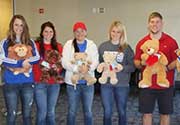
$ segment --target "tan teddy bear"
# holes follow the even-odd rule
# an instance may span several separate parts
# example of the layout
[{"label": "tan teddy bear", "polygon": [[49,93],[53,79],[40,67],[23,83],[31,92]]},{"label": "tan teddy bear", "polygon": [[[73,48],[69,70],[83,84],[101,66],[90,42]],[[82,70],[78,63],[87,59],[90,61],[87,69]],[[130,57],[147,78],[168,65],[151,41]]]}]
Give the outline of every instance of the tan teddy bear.
[{"label": "tan teddy bear", "polygon": [[78,72],[74,72],[71,79],[73,84],[76,86],[76,84],[77,84],[79,80],[85,80],[87,81],[87,85],[91,85],[95,83],[96,82],[96,78],[93,77],[88,70],[89,70],[90,66],[92,62],[87,60],[88,55],[87,54],[87,53],[80,52],[76,52],[75,54],[74,52],[74,60],[71,61],[71,63],[77,66]]},{"label": "tan teddy bear", "polygon": [[155,40],[148,40],[142,45],[140,49],[144,52],[143,53],[141,56],[141,64],[146,66],[143,72],[143,78],[139,83],[139,87],[142,88],[146,88],[151,86],[152,82],[152,76],[153,74],[157,74],[157,84],[162,87],[169,87],[169,82],[166,77],[166,66],[168,63],[168,61],[165,55],[161,52],[159,52],[159,41],[154,39]]},{"label": "tan teddy bear", "polygon": [[[24,60],[30,58],[28,57],[32,57],[32,47],[30,45],[20,44],[15,44],[14,46],[10,46],[8,49],[8,58],[10,58],[16,60]],[[31,76],[29,74],[29,72],[32,67],[25,67],[21,68],[8,68],[15,73],[14,74],[14,75],[18,75],[20,73],[25,73],[23,74],[27,77]]]},{"label": "tan teddy bear", "polygon": [[177,58],[176,64],[177,70],[179,73],[180,71],[180,49],[178,49],[175,51],[178,57]]},{"label": "tan teddy bear", "polygon": [[110,83],[114,85],[117,84],[118,80],[116,74],[116,73],[121,71],[123,68],[123,66],[121,64],[117,63],[116,59],[117,55],[117,52],[115,52],[105,51],[103,55],[103,58],[104,62],[100,63],[97,68],[97,71],[101,73],[102,71],[102,74],[100,78],[99,77],[99,81],[102,85],[103,84],[107,83],[107,79],[110,78]]}]

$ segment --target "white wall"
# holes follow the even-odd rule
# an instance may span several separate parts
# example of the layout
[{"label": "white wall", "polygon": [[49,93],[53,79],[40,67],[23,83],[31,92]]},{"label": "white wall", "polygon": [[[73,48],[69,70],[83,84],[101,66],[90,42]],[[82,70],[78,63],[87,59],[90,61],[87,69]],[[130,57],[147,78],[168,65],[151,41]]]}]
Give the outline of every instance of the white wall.
[{"label": "white wall", "polygon": [[[147,32],[147,19],[149,14],[153,11],[158,11],[163,14],[165,24],[164,27],[164,31],[168,33],[174,37],[178,41],[180,41],[180,12],[179,14],[180,6],[180,1],[178,0],[119,0],[16,0],[16,13],[23,14],[26,18],[30,28],[32,36],[35,37],[39,35],[40,30],[40,26],[43,22],[47,21],[51,21],[55,24],[59,41],[63,43],[68,39],[72,38],[72,28],[73,24],[77,21],[84,21],[88,28],[88,37],[94,40],[98,45],[103,41],[108,39],[108,30],[110,25],[112,21],[116,20],[120,20],[126,25],[128,34],[128,40],[131,46],[134,48],[138,40],[144,36]],[[106,10],[104,14],[93,13],[91,8],[98,8],[103,6]],[[38,8],[45,8],[45,14],[38,14]]]}]

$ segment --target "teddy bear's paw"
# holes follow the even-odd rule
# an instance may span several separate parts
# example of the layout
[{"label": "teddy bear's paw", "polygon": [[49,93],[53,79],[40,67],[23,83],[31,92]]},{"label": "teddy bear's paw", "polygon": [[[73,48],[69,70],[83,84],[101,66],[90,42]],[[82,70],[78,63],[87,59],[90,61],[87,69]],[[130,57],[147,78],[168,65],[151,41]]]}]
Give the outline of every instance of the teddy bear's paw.
[{"label": "teddy bear's paw", "polygon": [[146,82],[140,81],[139,86],[138,84],[139,88],[147,88],[151,86],[149,84],[145,84],[145,83]]},{"label": "teddy bear's paw", "polygon": [[27,77],[30,77],[30,74],[29,73],[25,73],[23,74]]},{"label": "teddy bear's paw", "polygon": [[12,74],[17,75],[20,73],[17,71],[16,71]]},{"label": "teddy bear's paw", "polygon": [[138,88],[147,88],[151,86],[144,84],[143,84],[138,86],[140,87]]},{"label": "teddy bear's paw", "polygon": [[94,82],[88,82],[87,84],[88,86],[93,85],[96,83]]},{"label": "teddy bear's paw", "polygon": [[101,77],[100,79],[99,77],[99,83],[104,84],[106,84],[107,80],[106,79]]},{"label": "teddy bear's paw", "polygon": [[121,65],[120,64],[119,71],[122,71],[124,67]]},{"label": "teddy bear's paw", "polygon": [[78,82],[74,80],[73,81],[72,79],[72,83],[75,84]]},{"label": "teddy bear's paw", "polygon": [[162,87],[168,88],[169,87],[169,83],[167,79],[166,81],[162,82],[158,82],[158,85]]},{"label": "teddy bear's paw", "polygon": [[118,80],[116,79],[112,79],[111,78],[110,83],[113,85],[117,84]]},{"label": "teddy bear's paw", "polygon": [[98,67],[97,70],[98,73],[101,73],[102,71],[102,69]]},{"label": "teddy bear's paw", "polygon": [[178,64],[177,65],[177,71],[180,72],[180,63]]},{"label": "teddy bear's paw", "polygon": [[92,78],[92,82],[95,83],[96,83],[97,79],[96,78]]},{"label": "teddy bear's paw", "polygon": [[177,71],[180,72],[180,68],[177,68]]},{"label": "teddy bear's paw", "polygon": [[92,85],[96,83],[97,80],[94,78],[92,78],[92,79],[88,81],[88,84]]}]

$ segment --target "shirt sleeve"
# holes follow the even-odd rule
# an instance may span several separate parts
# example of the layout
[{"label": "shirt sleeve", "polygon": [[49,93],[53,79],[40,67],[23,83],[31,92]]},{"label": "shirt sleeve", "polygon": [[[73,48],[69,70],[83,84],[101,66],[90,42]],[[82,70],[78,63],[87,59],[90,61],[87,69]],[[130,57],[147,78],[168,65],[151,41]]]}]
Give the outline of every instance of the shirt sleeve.
[{"label": "shirt sleeve", "polygon": [[90,52],[92,63],[90,66],[90,71],[94,71],[97,67],[99,63],[99,56],[97,46],[93,43],[90,50],[92,50],[91,54]]},{"label": "shirt sleeve", "polygon": [[34,41],[32,40],[31,39],[32,43],[32,52],[33,56],[29,58],[29,62],[31,65],[34,64],[38,63],[38,62],[40,58],[40,56],[38,50]]},{"label": "shirt sleeve", "polygon": [[73,42],[67,41],[63,48],[62,53],[62,64],[63,68],[72,72],[77,72],[78,69],[76,65],[72,64],[71,62],[73,58],[72,57],[72,51],[74,50],[71,44]]},{"label": "shirt sleeve", "polygon": [[140,49],[141,45],[139,41],[138,44],[136,46],[134,58],[134,60],[141,60],[141,58],[142,50]]},{"label": "shirt sleeve", "polygon": [[178,45],[176,41],[175,40],[172,42],[171,49],[171,53],[172,51],[171,56],[171,58],[172,62],[176,60],[177,58],[177,54],[176,56],[175,50],[179,49],[178,48]]},{"label": "shirt sleeve", "polygon": [[135,69],[134,62],[132,61],[134,57],[134,53],[131,47],[129,45],[126,52],[125,50],[126,54],[125,55],[127,59],[127,63],[124,65],[123,66],[123,72],[134,72]]},{"label": "shirt sleeve", "polygon": [[59,53],[62,55],[63,47],[59,42],[58,45],[57,43]]},{"label": "shirt sleeve", "polygon": [[98,49],[99,57],[99,61],[100,63],[103,62],[103,54],[102,45],[100,45]]}]

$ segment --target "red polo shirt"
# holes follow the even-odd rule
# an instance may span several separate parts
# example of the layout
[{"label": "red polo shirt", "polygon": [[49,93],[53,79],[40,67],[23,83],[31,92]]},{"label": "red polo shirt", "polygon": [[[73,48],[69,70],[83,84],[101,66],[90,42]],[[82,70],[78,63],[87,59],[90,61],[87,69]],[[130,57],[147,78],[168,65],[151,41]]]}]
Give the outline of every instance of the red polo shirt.
[{"label": "red polo shirt", "polygon": [[[160,44],[159,42],[159,50],[165,54],[168,60],[168,64],[169,64],[177,59],[177,54],[176,56],[175,50],[178,49],[178,46],[176,42],[173,38],[168,35],[164,33],[162,33],[162,35],[160,39],[159,40]],[[136,50],[134,60],[141,60],[141,54],[143,53],[141,49],[140,48],[142,44],[146,41],[151,39],[150,34],[146,36],[141,40],[139,41],[136,47]],[[167,72],[167,78],[170,84],[170,86],[172,86],[174,82],[174,70],[171,70]],[[157,82],[156,78],[157,80],[157,76],[156,74],[152,76],[152,86],[149,88],[154,89],[163,89],[163,87],[158,86],[156,80]],[[142,68],[142,72],[144,69],[145,68]]]},{"label": "red polo shirt", "polygon": [[[39,63],[34,65],[33,65],[34,79],[36,83],[41,83],[40,79],[41,73],[40,66],[39,68]],[[45,50],[49,50],[52,49],[51,44],[44,44],[44,48]],[[62,55],[62,49],[63,49],[62,45],[58,43],[57,47],[58,45],[58,50],[61,55]],[[52,77],[50,80],[49,78],[48,84],[54,84],[55,83]],[[40,46],[39,48],[39,44],[40,43],[36,42],[36,46],[39,51]],[[43,60],[38,61],[40,62]]]}]

